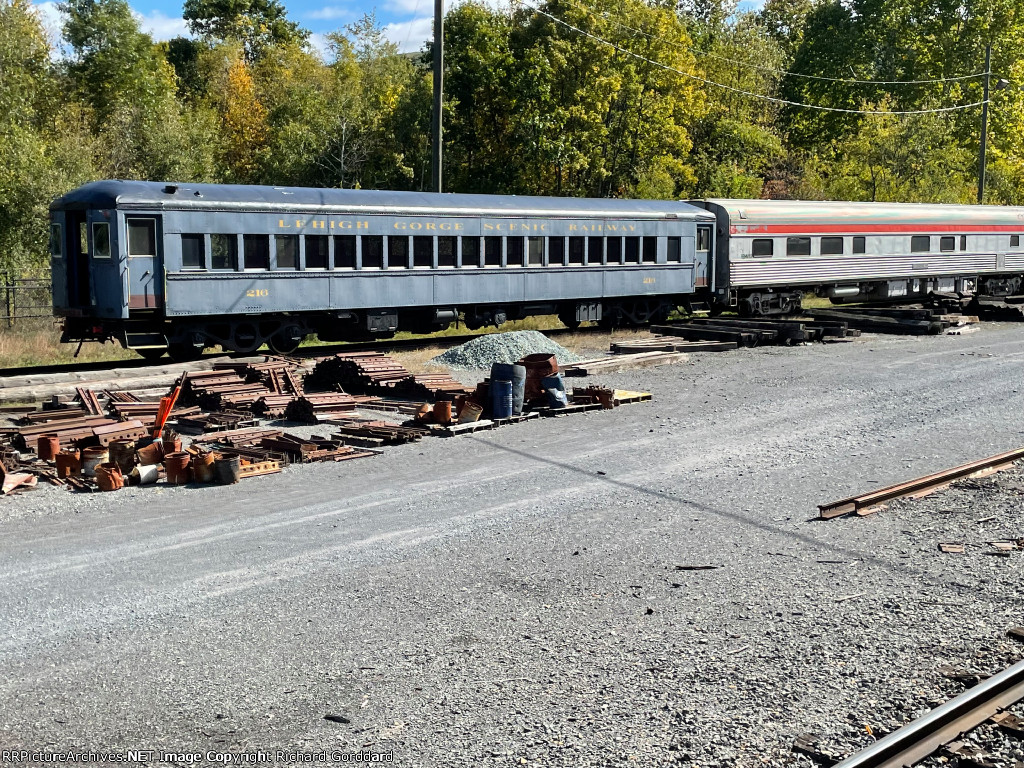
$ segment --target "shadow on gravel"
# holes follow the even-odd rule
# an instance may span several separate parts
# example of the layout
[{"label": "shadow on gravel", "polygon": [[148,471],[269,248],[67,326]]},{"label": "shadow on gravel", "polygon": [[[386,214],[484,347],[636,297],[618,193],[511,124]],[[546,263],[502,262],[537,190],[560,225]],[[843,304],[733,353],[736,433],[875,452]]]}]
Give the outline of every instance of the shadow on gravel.
[{"label": "shadow on gravel", "polygon": [[[936,575],[901,564],[897,565],[870,554],[849,549],[796,532],[696,501],[679,497],[670,493],[653,490],[637,484],[615,479],[604,474],[556,460],[539,457],[531,453],[494,443],[473,435],[465,436],[487,447],[507,452],[540,464],[545,464],[582,475],[621,488],[676,503],[680,503],[735,523],[750,526],[765,532],[782,536],[813,547],[854,558],[883,568],[893,573],[910,574],[931,579]],[[985,590],[953,581],[945,581],[946,585],[958,592],[970,592],[974,597],[1005,607],[1006,599],[1002,597],[996,600]],[[1019,598],[1014,601],[1019,605],[1024,604],[1024,600]]]}]

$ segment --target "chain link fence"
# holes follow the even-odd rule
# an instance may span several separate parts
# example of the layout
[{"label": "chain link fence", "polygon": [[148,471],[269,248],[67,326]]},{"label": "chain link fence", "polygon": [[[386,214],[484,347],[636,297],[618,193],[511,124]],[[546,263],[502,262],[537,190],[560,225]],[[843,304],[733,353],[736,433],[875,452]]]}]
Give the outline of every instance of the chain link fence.
[{"label": "chain link fence", "polygon": [[0,273],[0,324],[7,328],[14,328],[18,320],[52,318],[51,282],[47,278],[27,278],[15,277],[8,273]]}]

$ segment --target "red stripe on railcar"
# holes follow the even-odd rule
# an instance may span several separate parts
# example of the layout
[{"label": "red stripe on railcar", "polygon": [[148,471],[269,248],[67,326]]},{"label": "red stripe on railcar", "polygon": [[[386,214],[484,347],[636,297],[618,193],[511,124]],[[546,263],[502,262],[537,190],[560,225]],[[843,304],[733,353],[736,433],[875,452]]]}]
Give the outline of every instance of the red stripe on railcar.
[{"label": "red stripe on railcar", "polygon": [[944,232],[960,234],[995,233],[1024,233],[1024,222],[1014,225],[928,224],[904,224],[894,225],[890,224],[862,225],[853,224],[759,225],[731,225],[729,234],[845,234],[849,235],[866,234],[931,234]]}]

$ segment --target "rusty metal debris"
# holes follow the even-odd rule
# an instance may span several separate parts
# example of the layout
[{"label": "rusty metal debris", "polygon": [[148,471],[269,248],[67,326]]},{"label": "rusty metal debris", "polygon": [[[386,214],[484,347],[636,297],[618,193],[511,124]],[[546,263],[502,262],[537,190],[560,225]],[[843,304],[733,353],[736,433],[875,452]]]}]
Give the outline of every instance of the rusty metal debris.
[{"label": "rusty metal debris", "polygon": [[[109,446],[111,462],[117,465],[125,484],[149,484],[164,477],[173,484],[213,481],[213,464],[220,460],[235,462],[226,482],[280,471],[292,463],[348,460],[376,455],[378,448],[421,440],[428,435],[451,435],[515,423],[547,415],[562,415],[650,399],[650,395],[595,386],[574,389],[565,408],[553,408],[532,402],[532,410],[506,418],[478,419],[489,401],[487,381],[475,388],[466,387],[446,373],[413,374],[388,356],[371,352],[341,354],[319,360],[312,372],[305,375],[300,361],[268,356],[260,360],[219,362],[212,370],[184,373],[162,398],[150,392],[75,389],[75,394],[55,396],[38,408],[20,407],[3,409],[3,415],[17,423],[0,427],[0,458],[4,463],[4,491],[35,486],[39,480],[85,493],[97,490],[94,455]],[[264,418],[282,418],[294,422],[330,425],[331,435],[302,437],[259,423]],[[417,418],[401,425],[356,415],[357,409],[378,410]],[[173,431],[161,430],[165,422],[194,437],[182,453],[182,442]],[[455,425],[459,413],[471,405],[477,420]],[[104,484],[104,491],[121,487],[121,482]]]},{"label": "rusty metal debris", "polygon": [[1024,457],[1024,449],[1017,449],[909,481],[893,485],[867,493],[819,505],[819,518],[830,519],[851,513],[855,513],[862,516],[884,509],[888,502],[902,497],[919,498],[947,487],[953,482],[971,477],[982,477],[1007,468],[1017,461]]}]

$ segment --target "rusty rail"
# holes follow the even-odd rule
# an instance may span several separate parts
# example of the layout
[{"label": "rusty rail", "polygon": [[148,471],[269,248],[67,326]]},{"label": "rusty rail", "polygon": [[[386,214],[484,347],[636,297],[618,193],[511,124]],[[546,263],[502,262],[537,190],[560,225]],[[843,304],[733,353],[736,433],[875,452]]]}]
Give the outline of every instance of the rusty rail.
[{"label": "rusty rail", "polygon": [[914,765],[995,715],[1003,709],[1024,698],[1024,660],[984,681],[900,729],[884,737],[866,749],[836,764],[833,768],[906,768]]},{"label": "rusty rail", "polygon": [[955,481],[973,476],[980,476],[1001,470],[1024,458],[1024,448],[1021,448],[908,481],[863,494],[819,505],[819,518],[830,519],[853,512],[864,516],[883,508],[889,502],[898,498],[909,497],[918,498],[946,487]]}]

